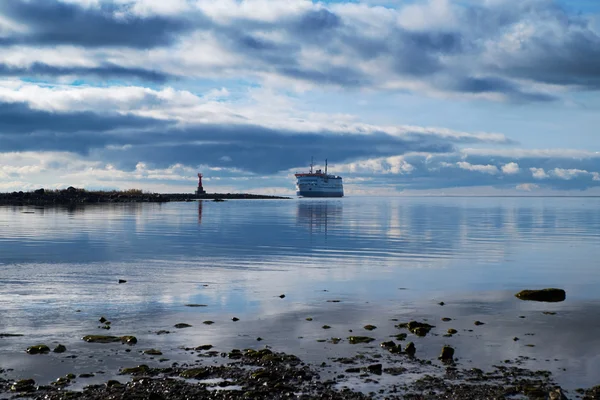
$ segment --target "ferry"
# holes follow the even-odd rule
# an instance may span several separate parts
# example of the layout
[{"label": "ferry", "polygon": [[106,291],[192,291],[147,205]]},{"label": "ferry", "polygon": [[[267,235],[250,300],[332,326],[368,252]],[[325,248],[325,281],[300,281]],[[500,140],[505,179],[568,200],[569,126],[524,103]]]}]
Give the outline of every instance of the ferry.
[{"label": "ferry", "polygon": [[325,169],[324,173],[320,168],[313,172],[313,163],[311,159],[310,172],[306,173],[296,173],[295,176],[297,178],[296,187],[296,195],[302,197],[342,197],[344,196],[342,178],[341,176],[327,174],[327,160],[325,160]]}]

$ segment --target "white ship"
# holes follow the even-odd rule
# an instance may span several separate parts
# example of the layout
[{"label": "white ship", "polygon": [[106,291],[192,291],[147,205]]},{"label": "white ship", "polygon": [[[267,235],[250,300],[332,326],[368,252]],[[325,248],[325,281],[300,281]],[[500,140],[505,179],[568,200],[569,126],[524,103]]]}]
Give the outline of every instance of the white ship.
[{"label": "white ship", "polygon": [[297,179],[296,188],[296,195],[303,197],[343,197],[344,194],[343,189],[342,177],[334,175],[329,175],[327,171],[327,159],[325,165],[325,173],[320,168],[313,172],[313,164],[311,160],[310,172],[306,173],[296,173],[295,175]]}]

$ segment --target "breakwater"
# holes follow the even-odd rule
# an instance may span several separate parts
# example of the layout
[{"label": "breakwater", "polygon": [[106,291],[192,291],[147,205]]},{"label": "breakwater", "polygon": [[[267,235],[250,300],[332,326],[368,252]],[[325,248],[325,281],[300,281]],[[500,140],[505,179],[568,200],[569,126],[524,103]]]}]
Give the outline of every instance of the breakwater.
[{"label": "breakwater", "polygon": [[260,195],[256,194],[238,193],[207,193],[202,195],[198,195],[191,193],[147,193],[140,190],[112,191],[88,191],[88,190],[69,187],[68,189],[60,190],[49,190],[41,189],[25,192],[21,191],[8,193],[0,193],[0,205],[13,205],[17,206],[24,205],[44,206],[45,205],[75,205],[80,204],[148,202],[159,203],[177,201],[246,199],[288,199],[287,197]]}]

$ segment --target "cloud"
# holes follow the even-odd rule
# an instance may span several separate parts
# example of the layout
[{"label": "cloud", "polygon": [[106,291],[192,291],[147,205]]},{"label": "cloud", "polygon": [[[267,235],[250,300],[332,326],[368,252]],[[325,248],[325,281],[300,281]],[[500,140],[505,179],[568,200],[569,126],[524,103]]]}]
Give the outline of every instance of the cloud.
[{"label": "cloud", "polygon": [[502,166],[501,169],[503,173],[508,175],[515,174],[519,173],[520,169],[518,164],[514,162],[512,162]]},{"label": "cloud", "polygon": [[14,66],[0,63],[0,76],[28,77],[26,76],[45,77],[74,76],[78,79],[85,77],[97,77],[103,79],[120,78],[129,79],[133,78],[151,82],[162,83],[167,82],[167,75],[163,73],[142,68],[129,68],[108,63],[99,66],[89,67],[74,67],[76,66],[65,67],[49,65],[44,63],[36,62],[27,66]]},{"label": "cloud", "polygon": [[[434,0],[388,8],[348,3],[327,4],[298,1],[281,4],[260,0],[209,2],[178,2],[162,6],[140,0],[91,2],[86,5],[76,2],[32,0],[16,0],[0,3],[0,11],[6,20],[6,28],[0,38],[6,59],[29,58],[29,63],[7,63],[3,70],[25,68],[32,74],[57,76],[78,73],[96,76],[132,76],[154,82],[195,77],[239,78],[286,87],[290,81],[300,84],[384,90],[420,91],[430,95],[452,95],[497,100],[532,102],[557,100],[562,94],[561,88],[596,90],[600,81],[600,36],[591,19],[571,14],[548,1],[526,0],[515,6],[513,2],[501,1],[463,4],[457,1]],[[58,52],[70,47],[78,49],[80,60],[64,59],[59,63],[36,57],[36,49],[51,47]]]},{"label": "cloud", "polygon": [[65,44],[90,47],[113,46],[147,48],[172,44],[180,33],[191,30],[192,26],[183,16],[177,17],[150,15],[143,17],[128,12],[127,8],[114,3],[100,2],[93,6],[85,7],[79,4],[56,1],[34,0],[18,0],[0,3],[0,13],[6,18],[27,27],[26,31],[0,39],[0,45],[27,45],[50,46]]},{"label": "cloud", "polygon": [[527,184],[520,184],[516,186],[516,188],[517,190],[529,192],[539,189],[540,187],[539,185],[530,183],[525,183]]},{"label": "cloud", "polygon": [[591,175],[593,174],[589,172],[584,170],[578,169],[571,169],[555,168],[555,169],[551,171],[552,175],[561,179],[568,180],[570,180],[576,178],[581,175]]},{"label": "cloud", "polygon": [[471,171],[475,171],[483,173],[491,174],[493,175],[498,173],[498,169],[496,166],[492,165],[474,165],[467,162],[459,162],[455,164],[459,167],[459,168]]}]

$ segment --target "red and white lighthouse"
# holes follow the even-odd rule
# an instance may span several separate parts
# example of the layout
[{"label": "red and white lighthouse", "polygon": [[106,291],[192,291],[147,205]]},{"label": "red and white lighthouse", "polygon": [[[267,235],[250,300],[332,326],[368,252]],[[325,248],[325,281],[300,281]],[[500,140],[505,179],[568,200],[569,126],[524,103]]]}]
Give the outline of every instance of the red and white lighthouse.
[{"label": "red and white lighthouse", "polygon": [[198,185],[196,193],[196,195],[202,195],[206,194],[205,190],[203,189],[202,180],[202,174],[200,173],[198,173]]}]

